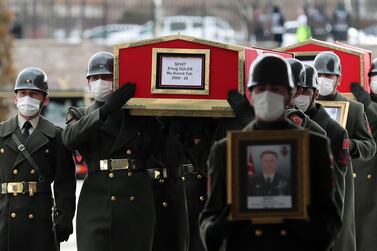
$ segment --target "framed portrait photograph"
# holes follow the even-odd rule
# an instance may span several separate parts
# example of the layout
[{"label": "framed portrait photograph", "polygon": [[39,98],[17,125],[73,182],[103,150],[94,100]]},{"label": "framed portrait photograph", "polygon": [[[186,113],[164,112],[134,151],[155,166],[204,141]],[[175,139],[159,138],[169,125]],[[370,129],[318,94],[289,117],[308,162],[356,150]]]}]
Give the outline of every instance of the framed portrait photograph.
[{"label": "framed portrait photograph", "polygon": [[331,118],[335,120],[344,128],[346,128],[347,119],[348,115],[349,107],[349,102],[345,101],[323,101],[317,100],[316,102],[320,103],[324,108]]},{"label": "framed portrait photograph", "polygon": [[307,206],[310,202],[309,159],[309,152],[308,145],[309,135],[307,130],[274,130],[262,131],[261,130],[248,132],[236,131],[228,133],[228,153],[227,174],[227,198],[228,202],[231,206],[230,219],[250,219],[255,223],[281,223],[285,218],[296,219],[308,219]]},{"label": "framed portrait photograph", "polygon": [[152,53],[152,69],[151,94],[182,94],[209,95],[209,80],[210,50],[202,49],[180,49],[158,48],[153,48]]}]

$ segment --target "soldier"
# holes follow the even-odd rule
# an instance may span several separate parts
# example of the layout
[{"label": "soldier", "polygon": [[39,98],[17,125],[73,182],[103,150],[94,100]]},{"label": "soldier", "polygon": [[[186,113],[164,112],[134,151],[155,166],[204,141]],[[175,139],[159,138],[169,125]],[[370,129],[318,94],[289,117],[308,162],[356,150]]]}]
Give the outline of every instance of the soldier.
[{"label": "soldier", "polygon": [[[349,141],[347,131],[336,121],[331,118],[322,105],[316,102],[319,95],[318,88],[318,74],[314,67],[305,64],[306,80],[305,85],[301,87],[302,89],[301,95],[296,97],[295,104],[313,120],[319,124],[326,132],[330,140],[331,149],[333,154],[336,166],[335,172],[339,187],[340,194],[337,198],[337,203],[343,216],[343,207],[351,208],[353,204],[343,205],[346,187],[351,186],[352,188],[352,183],[345,184],[345,176],[349,168],[352,168],[350,161],[349,152]],[[344,219],[345,223],[349,221],[349,219]],[[348,200],[348,203],[353,202]],[[350,215],[346,216],[350,218]]]},{"label": "soldier", "polygon": [[182,170],[182,180],[184,181],[187,206],[187,213],[189,232],[188,251],[205,251],[199,235],[198,217],[204,206],[207,195],[207,168],[206,163],[212,142],[213,133],[212,132],[212,119],[208,118],[172,118],[171,121],[172,129],[173,133],[177,136],[184,147],[185,153],[181,168]]},{"label": "soldier", "polygon": [[[376,189],[377,185],[376,172],[377,156],[375,155],[372,159],[362,164],[360,168],[354,170],[356,175],[355,180],[355,200],[356,244],[357,250],[364,251],[374,250],[377,237],[374,230],[375,228],[374,224],[377,220],[377,201],[373,198],[376,198]],[[369,122],[372,134],[374,139],[377,140],[377,59],[374,59],[369,73],[371,90],[370,94],[365,91],[359,83],[351,83],[351,90],[358,101],[364,104],[364,109]]]},{"label": "soldier", "polygon": [[354,209],[354,190],[352,174],[354,169],[360,169],[363,161],[371,159],[376,154],[376,145],[371,135],[368,131],[368,122],[363,110],[363,105],[359,103],[348,99],[337,91],[337,87],[341,82],[341,66],[339,57],[335,53],[326,51],[318,54],[314,61],[314,66],[318,73],[319,79],[318,91],[320,95],[318,100],[337,101],[345,101],[349,102],[349,109],[346,126],[349,138],[349,150],[352,161],[352,167],[350,165],[345,178],[346,182],[345,200],[344,205],[346,205],[344,213],[344,221],[340,237],[335,246],[335,251],[339,250],[344,251],[353,251],[356,249],[355,234]]},{"label": "soldier", "polygon": [[[0,250],[9,251],[28,250],[32,251],[49,250],[58,250],[61,241],[67,241],[73,230],[72,224],[75,208],[75,191],[76,187],[75,174],[75,168],[71,154],[64,146],[61,139],[61,129],[55,126],[39,114],[42,108],[48,104],[48,87],[46,74],[38,68],[29,67],[24,69],[18,74],[14,90],[16,94],[14,100],[18,110],[18,114],[0,125],[0,156],[1,164],[0,181],[1,185],[0,206]],[[54,219],[54,232],[51,210],[56,203],[57,213]],[[51,182],[53,185],[53,195],[51,189]]]},{"label": "soldier", "polygon": [[248,187],[249,195],[256,196],[271,196],[286,195],[290,195],[290,183],[288,178],[278,172],[278,153],[274,151],[265,151],[260,154],[261,166],[262,173],[258,175],[250,177],[248,183]]},{"label": "soldier", "polygon": [[295,87],[291,101],[287,110],[287,117],[299,126],[321,134],[326,135],[326,133],[320,126],[301,111],[297,107],[295,103],[295,98],[301,94],[302,90],[301,86],[305,85],[306,77],[304,64],[300,61],[296,59],[292,58],[288,58],[287,60],[291,67],[292,71],[292,76]]},{"label": "soldier", "polygon": [[[135,84],[129,83],[113,92],[113,66],[114,58],[111,53],[100,52],[93,55],[89,61],[87,72],[89,88],[95,101],[87,108],[71,108],[67,118],[73,122],[63,132],[63,143],[72,150],[77,149],[83,157],[88,167],[88,174],[84,181],[79,200],[77,218],[77,243],[79,251],[114,250],[153,250],[170,250],[166,240],[167,231],[162,224],[168,215],[176,228],[169,228],[173,244],[185,245],[187,238],[187,220],[184,216],[177,219],[168,213],[177,210],[185,215],[186,211],[184,200],[184,188],[175,189],[168,193],[172,183],[182,182],[178,167],[183,155],[183,150],[171,134],[167,135],[160,129],[161,125],[155,118],[130,116],[127,110],[121,109],[124,104],[135,94]],[[173,191],[183,202],[184,206],[170,203]],[[183,234],[182,238],[175,236]]]},{"label": "soldier", "polygon": [[[228,221],[226,217],[229,211],[229,206],[226,201],[227,194],[226,185],[226,167],[227,159],[226,152],[227,140],[223,139],[213,145],[208,161],[209,169],[208,175],[209,179],[209,195],[204,209],[200,217],[201,237],[208,251],[220,250],[262,250],[266,251],[273,250],[313,250],[317,251],[329,249],[336,237],[341,223],[340,216],[334,202],[332,182],[333,178],[333,169],[330,158],[329,141],[324,137],[315,133],[310,133],[310,164],[311,204],[308,209],[310,221],[286,219],[280,224],[254,224],[249,221]],[[256,118],[243,130],[247,131],[262,130],[285,130],[298,129],[299,127],[287,120],[285,110],[292,97],[291,91],[294,87],[291,77],[291,70],[289,65],[283,58],[270,54],[266,54],[256,59],[252,66],[251,75],[248,85],[252,96],[252,104],[255,108]]]}]

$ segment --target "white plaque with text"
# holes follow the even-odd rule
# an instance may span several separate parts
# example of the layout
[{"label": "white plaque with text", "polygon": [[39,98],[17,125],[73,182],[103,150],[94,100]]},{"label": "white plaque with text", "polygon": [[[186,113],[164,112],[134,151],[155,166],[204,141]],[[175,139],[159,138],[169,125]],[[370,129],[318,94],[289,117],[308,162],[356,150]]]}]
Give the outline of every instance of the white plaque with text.
[{"label": "white plaque with text", "polygon": [[203,58],[193,57],[161,57],[161,87],[184,87],[199,88],[203,87]]}]

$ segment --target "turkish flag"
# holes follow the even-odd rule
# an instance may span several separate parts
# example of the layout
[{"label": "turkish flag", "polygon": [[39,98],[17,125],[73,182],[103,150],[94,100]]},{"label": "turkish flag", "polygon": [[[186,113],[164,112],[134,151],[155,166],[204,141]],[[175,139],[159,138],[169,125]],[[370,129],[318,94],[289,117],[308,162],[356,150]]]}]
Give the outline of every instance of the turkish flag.
[{"label": "turkish flag", "polygon": [[248,177],[249,176],[253,176],[255,173],[255,168],[252,157],[252,156],[251,152],[248,157],[247,166]]}]

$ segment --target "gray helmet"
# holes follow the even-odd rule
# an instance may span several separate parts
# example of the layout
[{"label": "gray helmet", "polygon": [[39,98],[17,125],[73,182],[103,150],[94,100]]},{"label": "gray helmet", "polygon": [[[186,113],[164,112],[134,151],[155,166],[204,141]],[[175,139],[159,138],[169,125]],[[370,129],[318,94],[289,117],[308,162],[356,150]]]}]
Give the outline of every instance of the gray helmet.
[{"label": "gray helmet", "polygon": [[292,72],[293,82],[296,87],[299,86],[305,87],[306,78],[305,75],[305,69],[304,64],[300,61],[294,58],[288,58],[287,60],[291,67]]},{"label": "gray helmet", "polygon": [[305,67],[306,83],[305,87],[311,88],[318,89],[318,74],[316,70],[313,66],[306,64],[304,64]]},{"label": "gray helmet", "polygon": [[336,75],[341,76],[341,64],[340,59],[335,53],[328,51],[327,51],[319,53],[315,58],[314,61],[314,66],[318,73],[319,74],[332,74]]},{"label": "gray helmet", "polygon": [[254,86],[268,84],[278,85],[282,85],[286,86],[290,89],[295,87],[293,83],[292,77],[291,68],[287,61],[283,57],[273,54],[263,54],[265,55],[258,56],[252,64],[250,68],[248,85],[246,86],[251,90]]},{"label": "gray helmet", "polygon": [[87,79],[91,76],[96,75],[111,75],[113,74],[114,56],[112,53],[102,51],[93,55],[89,60],[87,67],[86,75]]},{"label": "gray helmet", "polygon": [[48,92],[48,89],[47,76],[41,69],[34,67],[30,67],[23,69],[18,75],[16,81],[14,91],[17,92],[17,90],[25,89],[36,90],[40,91],[46,94],[47,96]]},{"label": "gray helmet", "polygon": [[372,62],[371,68],[368,74],[368,76],[372,76],[377,75],[377,58],[375,58]]}]

